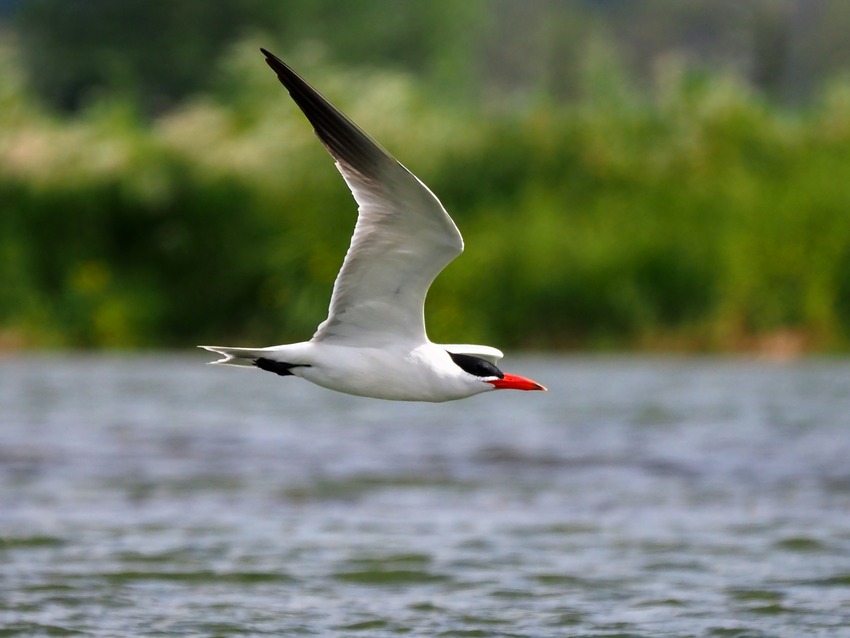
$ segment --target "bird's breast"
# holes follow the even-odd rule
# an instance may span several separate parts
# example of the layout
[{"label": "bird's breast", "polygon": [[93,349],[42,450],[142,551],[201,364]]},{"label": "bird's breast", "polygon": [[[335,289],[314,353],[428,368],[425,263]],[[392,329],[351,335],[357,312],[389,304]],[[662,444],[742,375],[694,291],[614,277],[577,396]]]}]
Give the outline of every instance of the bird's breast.
[{"label": "bird's breast", "polygon": [[381,349],[338,346],[326,346],[317,350],[312,366],[297,369],[296,375],[323,387],[354,395],[394,400],[439,402],[463,398],[488,389],[484,384],[475,384],[451,367],[450,360],[446,354],[447,366],[441,355],[445,354],[442,350],[432,351],[432,343],[422,347]]}]

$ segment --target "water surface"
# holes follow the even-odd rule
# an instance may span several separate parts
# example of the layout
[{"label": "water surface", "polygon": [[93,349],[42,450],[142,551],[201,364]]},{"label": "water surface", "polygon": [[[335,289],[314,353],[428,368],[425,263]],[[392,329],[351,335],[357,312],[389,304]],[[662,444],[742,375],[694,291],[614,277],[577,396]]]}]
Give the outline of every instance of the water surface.
[{"label": "water surface", "polygon": [[393,403],[338,395],[288,377],[203,366],[204,356],[74,356],[13,357],[0,360],[0,636],[488,636],[751,637],[850,636],[850,362],[819,360],[780,366],[739,360],[622,358],[509,359],[503,367],[546,383],[549,393],[499,392],[441,405]]}]

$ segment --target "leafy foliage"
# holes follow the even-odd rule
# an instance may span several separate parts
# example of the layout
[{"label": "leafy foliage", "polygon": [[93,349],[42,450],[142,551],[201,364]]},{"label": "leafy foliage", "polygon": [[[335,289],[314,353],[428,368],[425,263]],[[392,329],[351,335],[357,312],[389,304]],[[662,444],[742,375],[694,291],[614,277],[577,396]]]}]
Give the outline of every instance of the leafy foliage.
[{"label": "leafy foliage", "polygon": [[[674,62],[658,70],[650,99],[633,93],[613,66],[588,73],[579,101],[566,105],[540,100],[509,111],[479,111],[429,100],[403,73],[346,70],[295,61],[298,68],[437,192],[465,235],[468,250],[434,284],[427,314],[434,340],[493,343],[505,347],[644,347],[716,350],[744,348],[756,337],[785,329],[804,335],[813,349],[846,349],[850,340],[850,85],[836,81],[807,111],[790,113],[767,103],[728,75],[690,73]],[[79,347],[185,346],[208,341],[260,344],[306,339],[325,314],[331,286],[353,228],[355,204],[309,126],[262,63],[255,41],[247,40],[217,69],[215,86],[205,95],[151,121],[139,117],[130,101],[102,99],[69,121],[41,111],[24,90],[14,53],[5,51],[0,60],[0,339],[8,345]]]}]

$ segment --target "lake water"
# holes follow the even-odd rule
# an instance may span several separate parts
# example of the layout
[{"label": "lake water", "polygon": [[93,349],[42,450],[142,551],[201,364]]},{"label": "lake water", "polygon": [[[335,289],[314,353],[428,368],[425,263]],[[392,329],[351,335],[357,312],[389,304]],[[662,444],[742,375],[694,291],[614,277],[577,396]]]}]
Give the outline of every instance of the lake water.
[{"label": "lake water", "polygon": [[350,397],[266,373],[204,366],[199,356],[66,356],[0,358],[0,636],[368,636],[821,637],[850,636],[850,361],[816,360],[780,365],[741,360],[637,358],[507,358],[504,368],[547,384],[549,393],[497,392],[447,404],[405,404]]}]

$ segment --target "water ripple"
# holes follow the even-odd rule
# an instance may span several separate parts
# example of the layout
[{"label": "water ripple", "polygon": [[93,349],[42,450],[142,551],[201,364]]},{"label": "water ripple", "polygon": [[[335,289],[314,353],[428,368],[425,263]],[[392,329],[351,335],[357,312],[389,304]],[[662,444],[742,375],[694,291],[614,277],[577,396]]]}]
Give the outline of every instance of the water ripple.
[{"label": "water ripple", "polygon": [[258,375],[226,375],[192,357],[65,357],[2,360],[0,373],[0,636],[282,636],[562,636],[794,638],[798,636],[850,636],[850,493],[847,478],[850,365],[839,360],[775,366],[745,361],[654,359],[530,359],[519,366],[554,389],[541,398],[507,393],[436,406],[367,401]]}]

